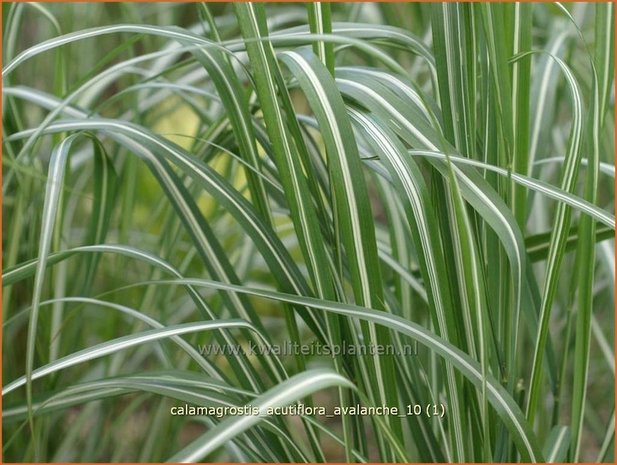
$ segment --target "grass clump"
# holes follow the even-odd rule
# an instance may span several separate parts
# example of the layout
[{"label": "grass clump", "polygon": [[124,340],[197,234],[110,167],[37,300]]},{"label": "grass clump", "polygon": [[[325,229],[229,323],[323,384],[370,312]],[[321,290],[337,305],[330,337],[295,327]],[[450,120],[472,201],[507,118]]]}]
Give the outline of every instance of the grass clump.
[{"label": "grass clump", "polygon": [[[612,4],[325,3],[293,4],[17,4],[3,7],[3,454],[5,461],[182,461],[319,462],[323,461],[452,462],[613,461],[614,441],[614,281],[614,13]],[[341,412],[390,412],[386,415],[327,415],[339,406]],[[294,415],[271,415],[290,404]]]}]

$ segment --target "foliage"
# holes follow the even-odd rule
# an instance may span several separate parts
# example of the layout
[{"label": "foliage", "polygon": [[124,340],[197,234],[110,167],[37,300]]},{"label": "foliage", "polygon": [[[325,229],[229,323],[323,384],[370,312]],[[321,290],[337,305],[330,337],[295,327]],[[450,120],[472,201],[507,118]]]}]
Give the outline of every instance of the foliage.
[{"label": "foliage", "polygon": [[[36,4],[14,3],[3,7],[3,454],[6,461],[189,461],[222,460],[259,462],[348,461],[426,462],[613,461],[614,443],[614,349],[614,13],[612,4],[355,3],[263,4]],[[170,408],[183,404],[206,407],[283,406],[298,403],[317,406],[422,406],[422,415],[356,416],[173,416]],[[205,356],[201,349],[207,345],[271,348],[287,343],[395,347],[394,355],[323,356],[267,350]],[[446,407],[444,417],[428,415],[427,404]],[[417,354],[403,354],[409,344],[417,344]]]}]

